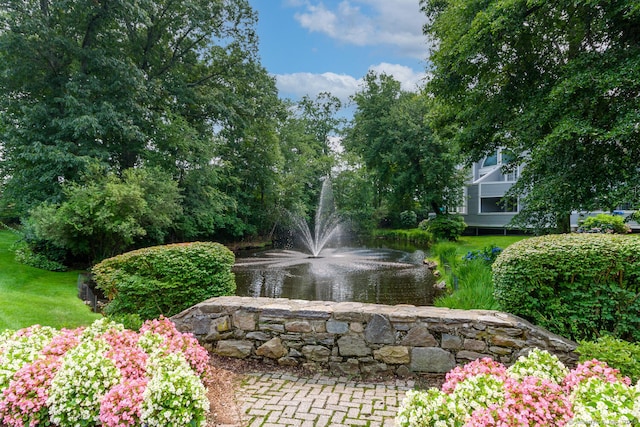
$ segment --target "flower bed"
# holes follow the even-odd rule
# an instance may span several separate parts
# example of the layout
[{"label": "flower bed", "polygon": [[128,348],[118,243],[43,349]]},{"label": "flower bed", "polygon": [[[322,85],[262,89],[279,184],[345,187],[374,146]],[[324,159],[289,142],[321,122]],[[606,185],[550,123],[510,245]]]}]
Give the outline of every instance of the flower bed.
[{"label": "flower bed", "polygon": [[205,386],[209,373],[209,356],[192,335],[180,333],[167,318],[145,322],[139,333],[127,329],[119,324],[100,319],[87,328],[60,330],[36,325],[25,329],[0,333],[0,425],[19,427],[42,425],[65,426],[174,426],[204,426],[209,405]]},{"label": "flower bed", "polygon": [[606,363],[595,360],[582,363],[570,371],[554,356],[545,351],[535,349],[526,357],[522,357],[509,368],[488,358],[479,359],[449,372],[440,390],[433,388],[426,391],[409,391],[398,413],[397,424],[401,426],[471,427],[492,426],[506,427],[519,426],[634,426],[640,425],[640,382],[632,387],[630,379],[621,375],[619,371],[609,367]]}]

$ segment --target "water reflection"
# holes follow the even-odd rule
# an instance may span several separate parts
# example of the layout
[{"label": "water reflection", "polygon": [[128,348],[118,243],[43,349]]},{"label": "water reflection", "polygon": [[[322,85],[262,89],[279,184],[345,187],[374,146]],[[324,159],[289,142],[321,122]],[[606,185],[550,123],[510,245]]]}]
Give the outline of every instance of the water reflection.
[{"label": "water reflection", "polygon": [[422,263],[425,255],[422,251],[406,252],[388,249],[352,248],[329,249],[322,250],[320,257],[314,258],[304,253],[291,250],[272,250],[246,254],[238,256],[234,268],[237,286],[237,295],[245,296],[335,301],[352,301],[385,304],[400,304],[431,305],[434,294],[433,286],[434,279],[431,273]]}]

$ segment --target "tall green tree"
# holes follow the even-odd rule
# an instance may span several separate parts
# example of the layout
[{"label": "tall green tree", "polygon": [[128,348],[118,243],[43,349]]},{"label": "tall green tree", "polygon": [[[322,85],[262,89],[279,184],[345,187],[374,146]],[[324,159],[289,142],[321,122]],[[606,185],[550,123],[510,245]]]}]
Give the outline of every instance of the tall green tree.
[{"label": "tall green tree", "polygon": [[0,175],[8,177],[3,193],[3,201],[15,204],[20,214],[43,201],[60,202],[64,197],[61,182],[81,181],[89,164],[96,160],[117,173],[142,165],[159,166],[179,183],[185,194],[197,194],[199,190],[189,185],[202,185],[227,197],[210,197],[186,206],[185,215],[195,214],[200,220],[191,222],[190,237],[206,234],[202,227],[234,225],[232,234],[244,232],[252,216],[239,217],[238,207],[243,204],[233,184],[248,182],[243,176],[252,166],[228,165],[247,157],[230,150],[220,150],[220,145],[245,143],[258,152],[268,152],[273,142],[261,133],[277,102],[275,82],[259,64],[255,31],[256,15],[246,0],[189,0],[178,2],[167,0],[99,0],[90,2],[74,0],[1,0],[0,7],[0,129],[1,152]]},{"label": "tall green tree", "polygon": [[353,97],[357,107],[352,124],[343,143],[347,150],[360,156],[368,174],[373,177],[376,190],[376,208],[386,207],[397,214],[406,210],[430,210],[438,214],[459,204],[463,180],[455,147],[443,139],[437,138],[431,131],[428,120],[430,112],[430,99],[420,94],[402,91],[399,82],[387,75],[370,72],[365,78],[364,88]]},{"label": "tall green tree", "polygon": [[586,0],[571,1],[491,0],[421,0],[421,6],[427,17],[425,33],[434,41],[430,59],[433,63],[433,77],[427,87],[437,103],[434,125],[438,134],[460,144],[469,161],[476,160],[502,146],[519,155],[516,163],[527,164],[512,194],[522,198],[524,208],[517,217],[517,224],[567,232],[569,212],[576,210],[611,209],[625,201],[638,182],[640,145],[640,8],[637,3],[624,0],[597,2]]},{"label": "tall green tree", "polygon": [[336,162],[335,148],[332,143],[341,135],[345,122],[343,118],[338,117],[338,113],[342,106],[341,100],[327,92],[318,94],[314,99],[306,95],[298,102],[287,101],[286,106],[286,113],[278,128],[279,137],[284,161],[280,175],[282,182],[282,205],[286,210],[295,212],[299,214],[313,216],[323,179],[332,174],[332,169]]}]

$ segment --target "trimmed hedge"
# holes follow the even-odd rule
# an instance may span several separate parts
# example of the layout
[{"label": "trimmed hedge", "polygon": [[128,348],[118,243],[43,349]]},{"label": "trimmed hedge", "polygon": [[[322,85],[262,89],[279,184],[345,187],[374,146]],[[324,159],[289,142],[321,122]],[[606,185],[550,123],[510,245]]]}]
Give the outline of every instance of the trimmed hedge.
[{"label": "trimmed hedge", "polygon": [[92,269],[93,276],[98,288],[104,292],[109,302],[105,308],[105,314],[113,316],[137,314],[144,320],[164,316],[172,316],[206,299],[216,296],[233,295],[235,291],[235,277],[231,270],[235,260],[234,254],[222,244],[207,242],[195,242],[151,247],[130,252],[102,261]]},{"label": "trimmed hedge", "polygon": [[522,240],[507,247],[498,257],[492,268],[495,296],[502,309],[525,318],[560,335],[576,340],[594,340],[605,330],[613,336],[632,341],[640,341],[640,238],[633,236],[594,234],[567,234],[544,236]]}]

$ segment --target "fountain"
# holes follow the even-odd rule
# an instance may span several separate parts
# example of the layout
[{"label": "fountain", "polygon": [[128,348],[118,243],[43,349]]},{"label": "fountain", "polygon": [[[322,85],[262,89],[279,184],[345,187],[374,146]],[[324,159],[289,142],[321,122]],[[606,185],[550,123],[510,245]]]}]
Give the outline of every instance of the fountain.
[{"label": "fountain", "polygon": [[327,176],[323,181],[318,205],[315,216],[314,233],[312,234],[308,224],[304,218],[298,215],[291,215],[293,221],[300,233],[304,245],[313,258],[317,258],[322,250],[329,242],[334,237],[340,232],[341,226],[341,220],[335,209],[330,180]]},{"label": "fountain", "polygon": [[394,249],[378,244],[373,247],[354,242],[347,245],[336,245],[337,237],[341,237],[341,243],[348,238],[342,232],[342,222],[335,211],[330,180],[324,179],[312,231],[304,218],[292,216],[302,248],[274,249],[237,254],[234,269],[236,277],[237,295],[244,296],[335,301],[351,301],[386,304],[401,304],[430,305],[434,299],[433,277],[429,269],[422,264],[426,254],[420,250],[411,251]]}]

